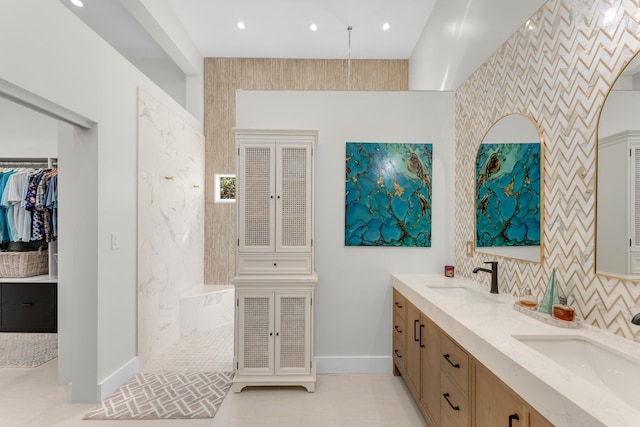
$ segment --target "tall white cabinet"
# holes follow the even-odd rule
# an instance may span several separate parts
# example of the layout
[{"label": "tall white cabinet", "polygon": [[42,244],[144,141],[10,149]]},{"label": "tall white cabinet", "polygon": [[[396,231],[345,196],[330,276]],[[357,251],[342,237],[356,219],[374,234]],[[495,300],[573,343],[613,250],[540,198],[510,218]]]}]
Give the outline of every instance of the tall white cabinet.
[{"label": "tall white cabinet", "polygon": [[237,155],[237,231],[236,274],[233,280],[236,290],[235,340],[234,359],[235,373],[233,389],[237,393],[246,386],[301,385],[311,392],[315,390],[316,375],[313,357],[313,302],[317,276],[314,269],[313,255],[313,153],[318,131],[270,130],[257,130],[237,129],[236,133]]}]

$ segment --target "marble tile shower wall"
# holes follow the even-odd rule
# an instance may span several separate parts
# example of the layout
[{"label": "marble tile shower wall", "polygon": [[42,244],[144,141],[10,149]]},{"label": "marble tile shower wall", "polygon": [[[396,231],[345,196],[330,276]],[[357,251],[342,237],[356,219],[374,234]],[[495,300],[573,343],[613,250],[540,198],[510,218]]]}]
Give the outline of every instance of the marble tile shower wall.
[{"label": "marble tile shower wall", "polygon": [[517,112],[529,115],[540,125],[545,146],[544,161],[543,263],[536,264],[506,258],[500,259],[501,292],[515,293],[526,282],[541,296],[554,267],[564,288],[573,298],[580,315],[590,324],[627,338],[640,340],[640,328],[630,324],[631,308],[640,302],[640,283],[595,275],[595,205],[597,130],[599,111],[612,84],[623,67],[640,48],[640,2],[635,0],[549,0],[491,57],[456,91],[456,144],[455,167],[458,172],[455,187],[456,208],[455,257],[461,276],[472,277],[471,270],[488,257],[479,253],[467,258],[465,252],[465,241],[474,241],[474,168],[478,146],[491,125],[506,114]]},{"label": "marble tile shower wall", "polygon": [[138,236],[138,352],[142,368],[150,358],[157,356],[180,338],[180,298],[204,286],[204,137],[167,108],[144,92],[139,92],[139,131]]}]

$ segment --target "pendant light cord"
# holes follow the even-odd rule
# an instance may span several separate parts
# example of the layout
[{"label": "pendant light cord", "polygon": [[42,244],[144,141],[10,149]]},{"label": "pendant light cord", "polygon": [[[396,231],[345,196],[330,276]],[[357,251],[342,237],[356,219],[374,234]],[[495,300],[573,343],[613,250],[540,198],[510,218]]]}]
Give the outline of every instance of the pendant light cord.
[{"label": "pendant light cord", "polygon": [[352,26],[348,26],[347,28],[348,32],[348,66],[347,85],[347,89],[351,91],[351,36]]}]

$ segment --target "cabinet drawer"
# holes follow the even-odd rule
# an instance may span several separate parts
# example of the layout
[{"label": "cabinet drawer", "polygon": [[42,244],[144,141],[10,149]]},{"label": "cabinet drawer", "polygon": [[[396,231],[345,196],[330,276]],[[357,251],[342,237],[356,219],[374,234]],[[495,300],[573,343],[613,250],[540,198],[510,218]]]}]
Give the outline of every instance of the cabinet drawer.
[{"label": "cabinet drawer", "polygon": [[401,318],[406,318],[406,298],[396,290],[394,288],[393,295],[393,300],[394,314],[403,317]]},{"label": "cabinet drawer", "polygon": [[397,340],[401,341],[403,346],[405,345],[406,341],[406,322],[404,318],[394,313],[393,320],[393,336],[394,340],[398,339]]},{"label": "cabinet drawer", "polygon": [[402,375],[404,376],[406,372],[406,354],[403,346],[397,346],[394,340],[393,351],[393,361],[395,365]]},{"label": "cabinet drawer", "polygon": [[443,371],[441,374],[441,386],[440,405],[441,417],[443,425],[448,425],[448,421],[452,421],[451,425],[458,427],[465,427],[469,426],[470,406],[467,393],[463,392]]},{"label": "cabinet drawer", "polygon": [[311,254],[305,254],[303,255],[280,255],[276,256],[272,255],[238,255],[238,274],[311,274]]},{"label": "cabinet drawer", "polygon": [[468,393],[469,383],[469,358],[466,352],[456,344],[453,340],[443,333],[441,333],[440,340],[442,359],[440,359],[440,364],[442,371],[447,373],[451,379],[464,393]]},{"label": "cabinet drawer", "polygon": [[640,254],[632,254],[630,257],[630,273],[635,274],[636,274],[640,273]]},{"label": "cabinet drawer", "polygon": [[1,285],[2,302],[0,306],[0,329],[4,331],[23,332],[55,332],[57,328],[57,290],[55,284],[5,284]]}]

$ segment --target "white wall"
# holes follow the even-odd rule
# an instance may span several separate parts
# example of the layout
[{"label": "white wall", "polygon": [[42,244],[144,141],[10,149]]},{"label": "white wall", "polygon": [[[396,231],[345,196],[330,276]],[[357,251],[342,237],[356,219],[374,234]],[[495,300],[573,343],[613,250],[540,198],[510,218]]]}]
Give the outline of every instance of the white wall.
[{"label": "white wall", "polygon": [[[425,28],[414,49],[409,61],[409,90],[455,90],[463,82],[519,28],[547,0],[447,0],[437,2],[426,23]],[[531,22],[531,31],[537,31],[537,23]]]},{"label": "white wall", "polygon": [[58,124],[56,120],[0,97],[0,157],[34,157],[38,158],[57,157],[57,140]]},{"label": "white wall", "polygon": [[[60,272],[60,287],[63,295],[69,295],[72,299],[59,301],[60,371],[69,373],[60,380],[71,383],[70,398],[72,402],[94,402],[102,399],[136,372],[136,264],[137,88],[141,87],[198,129],[202,126],[138,70],[89,29],[60,3],[31,0],[16,2],[0,0],[0,49],[2,56],[0,78],[96,122],[92,130],[74,130],[74,140],[60,145],[60,186],[65,181],[76,190],[64,202],[60,199],[60,215],[65,214],[65,224],[61,224],[60,256],[71,260],[68,273]],[[121,233],[121,249],[110,250],[110,235],[113,230]]]},{"label": "white wall", "polygon": [[[443,266],[453,262],[453,191],[454,103],[453,92],[314,92],[292,91],[237,91],[236,127],[241,128],[282,129],[317,129],[319,133],[315,154],[315,259],[319,282],[316,289],[315,312],[315,350],[318,372],[390,372],[392,367],[391,356],[391,296],[390,275],[397,272],[410,273],[443,272]],[[408,142],[433,144],[433,216],[431,248],[344,247],[345,167],[345,146],[347,142]]]}]

